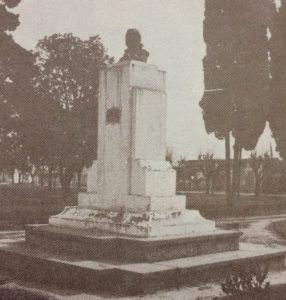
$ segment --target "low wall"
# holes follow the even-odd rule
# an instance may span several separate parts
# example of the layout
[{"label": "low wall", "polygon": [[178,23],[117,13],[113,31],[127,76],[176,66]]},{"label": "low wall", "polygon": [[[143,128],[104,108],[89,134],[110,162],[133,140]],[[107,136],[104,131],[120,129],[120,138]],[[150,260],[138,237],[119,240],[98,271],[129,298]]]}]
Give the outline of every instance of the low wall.
[{"label": "low wall", "polygon": [[[282,214],[286,214],[286,195],[262,195],[258,198],[251,194],[242,194],[236,204],[236,215],[241,217],[246,216],[262,216]],[[178,193],[186,195],[187,201],[187,209],[195,209],[199,210],[202,215],[207,218],[220,218],[229,216],[227,209],[227,205],[224,194],[220,194],[208,195],[204,193],[196,192],[190,192],[184,193]]]}]

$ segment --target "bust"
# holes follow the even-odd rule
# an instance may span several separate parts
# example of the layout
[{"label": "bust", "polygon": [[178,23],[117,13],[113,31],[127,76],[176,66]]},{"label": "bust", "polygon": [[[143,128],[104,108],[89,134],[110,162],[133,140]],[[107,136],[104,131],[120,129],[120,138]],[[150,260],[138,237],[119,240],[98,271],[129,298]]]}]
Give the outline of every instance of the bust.
[{"label": "bust", "polygon": [[119,62],[131,60],[135,60],[139,61],[146,62],[149,55],[149,52],[144,49],[143,50],[143,46],[141,42],[141,36],[140,32],[136,29],[128,29],[126,33],[125,41],[127,48],[124,53],[122,57],[119,61]]}]

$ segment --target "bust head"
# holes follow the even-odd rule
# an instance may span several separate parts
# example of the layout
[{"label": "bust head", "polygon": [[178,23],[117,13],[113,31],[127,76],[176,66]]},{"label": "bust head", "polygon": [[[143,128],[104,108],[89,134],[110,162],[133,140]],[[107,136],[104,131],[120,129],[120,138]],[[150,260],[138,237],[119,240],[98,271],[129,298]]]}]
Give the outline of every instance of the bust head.
[{"label": "bust head", "polygon": [[136,29],[132,28],[133,29],[128,29],[126,33],[125,40],[127,47],[124,54],[119,61],[121,62],[124,61],[136,60],[138,61],[147,62],[147,59],[149,55],[149,52],[144,49],[143,50],[143,46],[141,42],[141,36],[140,32]]},{"label": "bust head", "polygon": [[135,49],[142,48],[141,40],[141,36],[140,32],[136,29],[132,29],[134,28],[127,30],[125,39],[126,45],[129,49]]}]

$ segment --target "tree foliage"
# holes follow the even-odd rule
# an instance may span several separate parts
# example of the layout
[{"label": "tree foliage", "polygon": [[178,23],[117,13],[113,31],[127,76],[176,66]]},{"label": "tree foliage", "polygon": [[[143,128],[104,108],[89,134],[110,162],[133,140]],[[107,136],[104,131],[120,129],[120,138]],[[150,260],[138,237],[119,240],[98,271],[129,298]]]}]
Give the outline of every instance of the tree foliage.
[{"label": "tree foliage", "polygon": [[17,6],[21,0],[4,0],[0,5],[0,34],[1,38],[7,37],[7,31],[14,31],[18,26],[20,24],[18,18],[19,16],[6,9],[9,8],[13,8]]},{"label": "tree foliage", "polygon": [[89,166],[96,157],[97,139],[97,103],[99,83],[99,73],[101,68],[111,61],[107,54],[99,36],[92,37],[87,40],[83,40],[70,34],[54,34],[39,41],[35,53],[37,72],[32,82],[37,96],[33,104],[36,110],[36,115],[33,111],[27,118],[26,124],[32,140],[26,138],[26,144],[31,154],[33,160],[40,163],[44,163],[51,168],[58,168],[63,188],[68,190],[74,172],[80,172],[84,166]]},{"label": "tree foliage", "polygon": [[203,116],[207,133],[214,133],[217,138],[226,140],[226,151],[227,157],[226,170],[230,165],[228,145],[230,132],[235,139],[234,146],[234,156],[232,186],[232,196],[239,194],[240,160],[242,149],[249,150],[254,149],[260,136],[263,132],[267,121],[269,104],[268,99],[269,75],[269,58],[268,53],[269,49],[268,32],[275,9],[274,0],[254,0],[250,1],[236,0],[205,0],[204,38],[206,45],[206,55],[203,61],[204,71],[205,92],[200,104],[203,110]]},{"label": "tree foliage", "polygon": [[31,91],[29,81],[31,75],[33,71],[33,59],[32,54],[15,43],[9,32],[15,30],[19,24],[18,16],[8,9],[14,8],[21,0],[4,0],[0,5],[0,169],[4,168],[13,173],[15,168],[22,164],[25,155],[19,134],[22,124],[21,116],[23,115]]},{"label": "tree foliage", "polygon": [[205,86],[206,91],[200,104],[203,109],[204,118],[207,132],[214,132],[218,138],[224,137],[227,132],[231,131],[236,140],[246,150],[254,149],[266,123],[268,109],[267,100],[267,92],[269,77],[268,46],[267,32],[274,9],[274,4],[268,0],[255,0],[249,1],[235,0],[231,1],[223,0],[207,0],[205,9],[204,32],[204,37],[207,47],[207,52],[203,62],[204,66]]}]

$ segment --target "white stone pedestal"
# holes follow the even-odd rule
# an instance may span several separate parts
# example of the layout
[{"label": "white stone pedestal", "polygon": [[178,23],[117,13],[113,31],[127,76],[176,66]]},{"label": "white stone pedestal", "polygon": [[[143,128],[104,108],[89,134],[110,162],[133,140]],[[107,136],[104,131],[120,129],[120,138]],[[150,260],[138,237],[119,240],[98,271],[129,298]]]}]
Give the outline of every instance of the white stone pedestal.
[{"label": "white stone pedestal", "polygon": [[121,234],[144,237],[189,234],[201,232],[209,233],[215,230],[215,223],[201,217],[198,211],[190,211],[185,209],[185,197],[176,195],[176,172],[165,159],[166,147],[166,109],[165,72],[160,70],[156,66],[136,61],[128,61],[107,66],[101,73],[100,84],[98,127],[98,158],[88,171],[87,193],[79,193],[79,202],[77,207],[67,207],[61,214],[51,217],[49,222],[53,225],[83,228],[93,228]]}]

